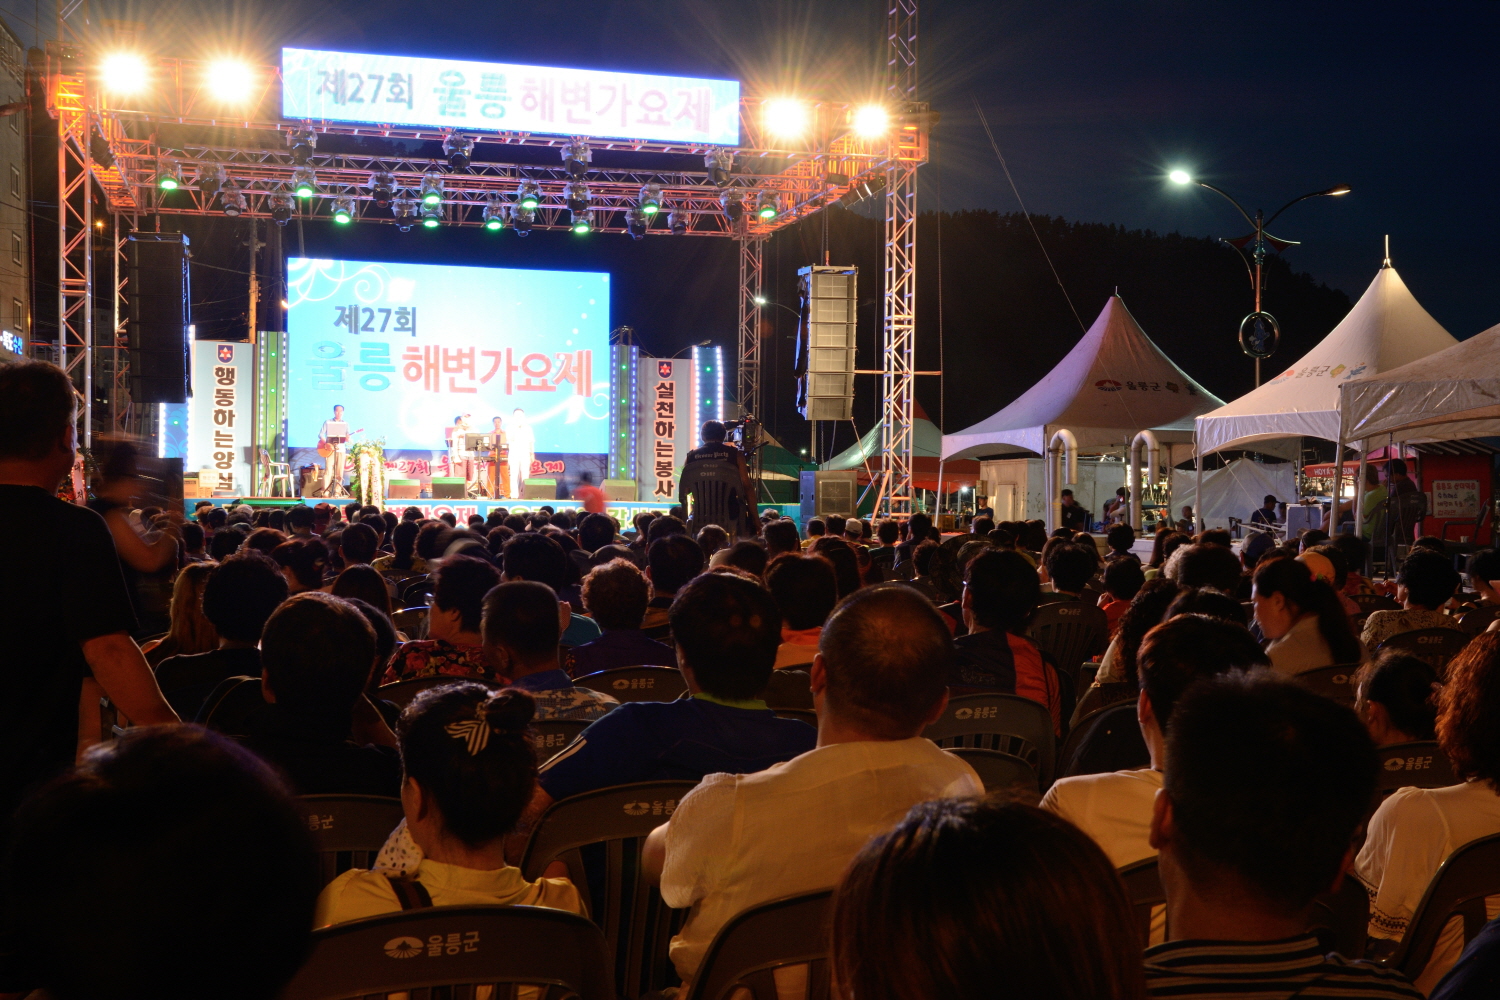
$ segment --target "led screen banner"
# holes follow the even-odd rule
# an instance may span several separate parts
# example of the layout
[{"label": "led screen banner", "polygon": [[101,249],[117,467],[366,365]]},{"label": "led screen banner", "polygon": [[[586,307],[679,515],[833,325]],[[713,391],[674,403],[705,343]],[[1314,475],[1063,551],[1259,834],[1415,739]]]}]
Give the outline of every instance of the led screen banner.
[{"label": "led screen banner", "polygon": [[739,144],[739,83],[735,81],[430,58],[349,53],[282,48],[282,113],[285,118],[438,127],[477,131],[514,131],[731,146]]},{"label": "led screen banner", "polygon": [[322,426],[338,404],[354,440],[383,440],[388,459],[399,473],[418,479],[447,475],[449,430],[461,416],[472,433],[488,433],[499,416],[514,455],[533,440],[530,475],[572,479],[585,470],[602,479],[608,442],[609,274],[603,273],[292,258],[288,260],[287,439],[293,466],[321,462],[315,451]]}]

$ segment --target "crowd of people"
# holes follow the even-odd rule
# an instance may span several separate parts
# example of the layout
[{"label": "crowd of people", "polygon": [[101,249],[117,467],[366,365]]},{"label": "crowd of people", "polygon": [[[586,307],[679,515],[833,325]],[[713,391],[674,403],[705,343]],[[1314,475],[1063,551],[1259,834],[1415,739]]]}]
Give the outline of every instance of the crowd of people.
[{"label": "crowd of people", "polygon": [[[830,964],[837,997],[888,1000],[940,997],[1492,997],[1500,940],[1494,924],[1465,950],[1461,922],[1448,926],[1415,983],[1378,962],[1406,932],[1436,871],[1463,845],[1500,831],[1500,630],[1475,636],[1442,672],[1380,643],[1409,629],[1454,627],[1456,607],[1497,603],[1495,554],[1475,554],[1464,581],[1447,556],[1418,547],[1396,578],[1401,610],[1370,614],[1357,632],[1348,598],[1368,591],[1359,539],[1307,536],[1294,545],[1233,549],[1226,532],[1162,530],[1143,561],[1127,524],[1098,540],[1074,528],[975,517],[967,534],[945,536],[920,512],[901,522],[825,516],[802,526],[768,512],[753,538],[651,512],[624,526],[603,513],[547,507],[459,520],[354,504],[258,508],[201,504],[192,515],[135,507],[131,450],[111,455],[102,500],[92,511],[55,497],[74,460],[74,393],[60,369],[36,362],[0,369],[0,502],[15,548],[0,607],[7,642],[0,781],[7,849],[0,870],[0,993],[43,989],[50,997],[274,997],[305,958],[314,928],[431,905],[518,904],[587,912],[561,864],[530,881],[517,868],[528,835],[552,803],[596,789],[663,778],[698,782],[644,842],[641,874],[687,916],[668,953],[683,983],[693,982],[717,933],[746,908],[798,893],[834,888]],[[1008,693],[1045,707],[1059,742],[1098,711],[1133,704],[1131,765],[1077,770],[1044,789],[988,795],[972,766],[923,736],[955,695]],[[399,798],[403,816],[374,863],[319,886],[295,796],[331,792]],[[1099,606],[1108,627],[1087,686],[1030,634],[1038,610],[1065,601]],[[1328,953],[1308,927],[1317,898],[1356,878],[1371,898],[1368,961]],[[1378,749],[1434,741],[1460,783],[1376,797]],[[588,674],[634,665],[675,668],[687,691],[675,701],[619,701],[588,686]],[[1146,947],[1116,869],[1155,858],[1165,896]],[[1298,683],[1298,674],[1334,664],[1357,671],[1353,710]],[[588,724],[561,753],[538,754],[532,726],[564,718]],[[817,724],[776,714],[786,691],[800,691]],[[386,687],[436,679],[401,708]],[[100,725],[101,698],[117,715],[121,736]]]}]

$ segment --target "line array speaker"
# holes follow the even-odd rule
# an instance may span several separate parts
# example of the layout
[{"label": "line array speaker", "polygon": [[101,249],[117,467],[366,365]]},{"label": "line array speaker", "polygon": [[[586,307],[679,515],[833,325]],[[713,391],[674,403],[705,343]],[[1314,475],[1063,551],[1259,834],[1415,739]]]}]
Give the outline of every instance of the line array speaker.
[{"label": "line array speaker", "polygon": [[132,401],[142,403],[184,403],[191,393],[189,350],[190,328],[188,237],[183,234],[135,233],[128,237],[130,244],[126,291],[129,303],[128,326],[130,358],[130,386]]},{"label": "line array speaker", "polygon": [[856,345],[857,267],[809,266],[799,269],[800,321],[796,357],[799,412],[808,420],[847,420],[852,418]]}]

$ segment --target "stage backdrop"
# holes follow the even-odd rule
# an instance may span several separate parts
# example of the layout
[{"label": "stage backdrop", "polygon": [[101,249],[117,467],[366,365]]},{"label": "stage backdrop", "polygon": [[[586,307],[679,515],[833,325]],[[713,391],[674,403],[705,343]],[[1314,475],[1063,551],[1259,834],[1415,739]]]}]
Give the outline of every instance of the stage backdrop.
[{"label": "stage backdrop", "polygon": [[359,440],[384,440],[388,461],[403,474],[416,479],[448,474],[445,429],[465,413],[472,432],[487,432],[498,414],[514,448],[529,426],[535,440],[532,474],[572,482],[583,470],[603,479],[608,430],[609,274],[598,273],[289,258],[287,439],[293,466],[316,461],[317,433],[336,403],[345,406],[345,421]]}]

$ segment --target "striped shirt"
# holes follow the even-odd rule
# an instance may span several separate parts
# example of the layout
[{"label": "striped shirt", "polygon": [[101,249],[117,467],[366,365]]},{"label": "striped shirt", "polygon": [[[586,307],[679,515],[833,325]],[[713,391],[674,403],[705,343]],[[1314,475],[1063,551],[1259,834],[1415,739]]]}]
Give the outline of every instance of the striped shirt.
[{"label": "striped shirt", "polygon": [[1424,996],[1398,973],[1363,962],[1346,960],[1337,954],[1324,954],[1315,937],[1308,935],[1269,942],[1175,941],[1146,949],[1145,964],[1148,991],[1153,1000],[1232,1000],[1236,998],[1274,998],[1278,1000],[1333,1000],[1337,998],[1369,1000],[1420,1000]]}]

